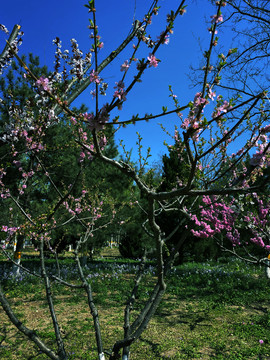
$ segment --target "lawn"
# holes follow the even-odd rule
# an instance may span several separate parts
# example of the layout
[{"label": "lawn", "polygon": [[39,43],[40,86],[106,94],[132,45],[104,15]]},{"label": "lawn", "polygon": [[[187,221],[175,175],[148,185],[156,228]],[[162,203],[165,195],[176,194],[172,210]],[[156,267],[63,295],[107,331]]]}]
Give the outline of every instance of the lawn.
[{"label": "lawn", "polygon": [[[188,263],[175,267],[168,277],[168,288],[164,299],[150,324],[139,340],[131,346],[132,360],[195,359],[270,359],[270,311],[269,280],[265,277],[263,269],[251,267],[237,260],[226,261],[222,258],[219,262],[202,264]],[[118,258],[114,259],[110,256],[96,259],[85,268],[93,287],[95,300],[99,313],[105,349],[110,350],[115,341],[120,338],[123,332],[123,316],[126,299],[132,286],[137,263]],[[67,350],[71,359],[88,360],[96,360],[95,341],[92,320],[87,304],[85,293],[81,290],[69,289],[54,282],[53,287],[55,304]],[[16,281],[10,279],[8,262],[0,261],[1,279],[11,305],[15,307],[17,316],[28,326],[35,329],[48,345],[54,344],[54,332],[49,319],[44,290],[38,279],[25,275]],[[46,359],[44,355],[10,324],[4,312],[0,310],[0,358],[5,360]],[[155,276],[153,267],[149,264],[144,280],[141,285],[134,313],[139,310],[150,291]],[[62,276],[72,282],[76,282],[77,274],[70,259],[60,260]],[[39,265],[36,259],[23,259],[24,264],[38,270]],[[48,266],[51,272],[56,272],[49,259]]]}]

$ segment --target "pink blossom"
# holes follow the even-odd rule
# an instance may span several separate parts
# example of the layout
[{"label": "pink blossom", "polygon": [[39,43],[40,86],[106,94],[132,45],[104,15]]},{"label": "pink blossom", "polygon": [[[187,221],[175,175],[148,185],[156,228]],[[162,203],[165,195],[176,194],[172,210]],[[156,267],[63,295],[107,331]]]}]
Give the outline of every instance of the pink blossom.
[{"label": "pink blossom", "polygon": [[7,232],[11,235],[15,233],[18,229],[17,227],[10,227],[10,228],[7,226],[2,226],[1,232],[2,231]]},{"label": "pink blossom", "polygon": [[107,138],[104,136],[100,139],[99,144],[99,145],[102,149],[105,145],[106,147],[107,142]]},{"label": "pink blossom", "polygon": [[184,15],[187,11],[186,8],[181,8],[179,11],[180,15]]},{"label": "pink blossom", "polygon": [[79,162],[82,162],[84,160],[85,156],[86,156],[84,152],[82,151],[80,154]]},{"label": "pink blossom", "polygon": [[216,23],[216,24],[223,21],[223,15],[221,14],[219,15],[215,14],[217,15],[213,15],[211,16],[212,22],[212,23]]},{"label": "pink blossom", "polygon": [[44,78],[42,75],[36,82],[36,85],[39,89],[47,91],[50,91],[49,80],[48,78]]},{"label": "pink blossom", "polygon": [[268,139],[267,135],[260,135],[259,140],[264,143],[268,141]]},{"label": "pink blossom", "polygon": [[201,92],[199,92],[195,94],[194,101],[195,106],[199,106],[205,104],[205,105],[209,103],[208,102],[207,99],[203,98]]},{"label": "pink blossom", "polygon": [[121,65],[121,69],[120,70],[125,72],[129,69],[130,65],[128,60],[125,60],[123,64]]},{"label": "pink blossom", "polygon": [[189,127],[190,123],[190,119],[189,118],[185,118],[182,124],[181,123],[181,128],[186,129]]},{"label": "pink blossom", "polygon": [[226,229],[226,236],[231,240],[233,244],[240,245],[240,235],[236,228],[233,232],[233,225],[237,217],[233,210],[228,206],[224,203],[220,202],[216,202],[216,197],[203,196],[203,201],[206,206],[205,208],[201,207],[200,215],[202,220],[198,220],[197,216],[191,214],[191,218],[195,223],[195,225],[199,226],[201,229],[192,232],[194,236],[201,237],[211,237],[215,235],[215,234],[219,234],[222,230]]},{"label": "pink blossom", "polygon": [[[215,111],[212,114],[212,118],[218,117],[219,116],[223,113],[227,113],[227,111],[232,109],[232,107],[229,102],[225,100],[223,104],[221,106],[217,107]],[[218,102],[220,99],[220,94],[217,98]]]},{"label": "pink blossom", "polygon": [[88,113],[87,112],[83,114],[84,120],[87,122],[89,127],[91,131],[95,129],[98,131],[103,129],[106,122],[108,122],[109,118],[109,115],[107,111],[107,104],[105,104],[100,111],[97,119],[91,112],[90,114]]},{"label": "pink blossom", "polygon": [[215,91],[214,93],[210,88],[208,92],[208,97],[212,100],[214,100],[214,98],[216,95]]},{"label": "pink blossom", "polygon": [[148,57],[147,58],[148,62],[149,60],[149,67],[154,66],[152,67],[157,67],[158,65],[158,61],[156,57],[154,57],[156,56],[150,53]]},{"label": "pink blossom", "polygon": [[90,74],[89,79],[90,77],[90,82],[93,82],[97,84],[100,84],[101,80],[101,79],[98,75],[98,73],[93,70],[95,69],[93,69]]},{"label": "pink blossom", "polygon": [[118,98],[120,100],[125,101],[126,99],[126,92],[122,89],[118,89],[120,90],[116,90],[113,95],[113,97]]},{"label": "pink blossom", "polygon": [[76,118],[72,117],[70,119],[73,125],[74,123],[74,126],[77,122]]},{"label": "pink blossom", "polygon": [[125,93],[124,88],[125,86],[123,81],[118,81],[120,82],[116,82],[116,86],[114,87],[116,90],[113,95],[113,97],[117,98],[121,101],[125,101],[126,99],[126,91]]},{"label": "pink blossom", "polygon": [[211,33],[215,32],[214,33],[215,35],[219,32],[216,30],[214,31],[214,27],[213,26],[210,28],[208,28],[208,31]]},{"label": "pink blossom", "polygon": [[69,209],[68,212],[73,216],[76,214],[72,209]]},{"label": "pink blossom", "polygon": [[[162,40],[162,44],[164,44],[168,45],[169,43],[170,38],[169,40],[169,34],[167,33],[164,37],[163,42]],[[158,36],[158,40],[160,40],[163,36],[164,32],[163,32]]]}]

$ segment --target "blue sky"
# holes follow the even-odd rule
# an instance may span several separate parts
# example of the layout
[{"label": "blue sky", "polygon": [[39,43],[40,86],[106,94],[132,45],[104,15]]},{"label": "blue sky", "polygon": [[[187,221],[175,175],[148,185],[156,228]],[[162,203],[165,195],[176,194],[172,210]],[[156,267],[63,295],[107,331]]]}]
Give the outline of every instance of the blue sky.
[{"label": "blue sky", "polygon": [[[182,106],[194,98],[194,94],[201,89],[195,86],[191,89],[191,82],[188,76],[190,64],[198,68],[202,60],[201,49],[206,50],[209,43],[210,37],[206,22],[210,23],[210,16],[215,13],[215,9],[208,0],[187,1],[187,14],[176,19],[174,33],[171,37],[169,45],[164,44],[156,56],[161,60],[157,68],[150,68],[145,73],[142,83],[129,93],[122,111],[118,114],[121,120],[129,119],[133,114],[160,113],[163,105],[173,110],[173,103],[169,96],[168,85],[171,85]],[[62,40],[63,49],[70,49],[70,39],[75,38],[83,52],[87,52],[91,46],[91,42],[89,38],[90,32],[87,28],[91,16],[84,6],[86,0],[62,0],[41,2],[32,0],[13,0],[4,2],[1,6],[0,22],[11,31],[15,23],[20,24],[24,32],[23,43],[20,49],[21,54],[32,53],[39,56],[41,64],[52,68],[54,57],[54,48],[51,41],[57,36]],[[135,19],[141,19],[151,4],[152,0],[120,0],[116,1],[96,0],[96,13],[99,30],[104,46],[99,55],[100,62],[123,41],[130,29],[135,14]],[[136,158],[137,151],[135,145],[137,138],[136,132],[140,132],[143,137],[143,144],[146,150],[150,146],[152,150],[152,159],[157,160],[166,149],[163,144],[164,140],[172,144],[172,140],[160,129],[159,122],[173,134],[174,125],[180,125],[178,117],[174,115],[147,123],[140,123],[136,125],[130,125],[126,128],[119,131],[116,136],[116,143],[122,138],[127,149],[133,148],[133,158]],[[116,82],[121,79],[120,65],[128,58],[131,52],[131,48],[126,52],[120,55],[101,75],[109,84],[109,91],[104,101],[111,101],[110,95]],[[158,16],[154,17],[151,28],[151,34],[159,35],[164,27],[166,15],[171,9],[175,10],[180,2],[175,0],[164,0],[160,2],[161,8]],[[73,105],[85,103],[90,110],[95,107],[88,88]],[[220,36],[226,50],[230,49],[231,39],[229,32]],[[5,34],[0,34],[0,48],[4,47]],[[150,51],[145,46],[142,51],[146,58]]]}]

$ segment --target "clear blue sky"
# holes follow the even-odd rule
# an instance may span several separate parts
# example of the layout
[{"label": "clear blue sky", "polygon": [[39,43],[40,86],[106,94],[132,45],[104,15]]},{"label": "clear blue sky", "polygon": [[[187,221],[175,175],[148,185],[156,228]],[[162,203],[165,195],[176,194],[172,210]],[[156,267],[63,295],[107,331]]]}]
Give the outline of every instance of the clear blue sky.
[{"label": "clear blue sky", "polygon": [[[196,67],[203,64],[200,49],[206,50],[210,39],[210,35],[206,28],[211,16],[215,13],[215,9],[208,0],[192,1],[187,0],[187,12],[184,16],[177,18],[173,34],[170,39],[169,45],[163,45],[156,56],[162,60],[157,68],[151,68],[146,72],[142,82],[129,94],[122,110],[119,114],[121,120],[129,119],[132,115],[138,113],[141,117],[146,113],[161,113],[163,105],[173,110],[173,103],[169,97],[168,84],[172,86],[182,106],[194,98],[194,94],[201,89],[197,87],[191,89],[191,83],[188,77],[190,64]],[[70,39],[75,38],[83,52],[87,52],[91,45],[89,38],[90,32],[87,28],[91,15],[84,6],[86,0],[51,0],[43,1],[25,0],[3,1],[1,7],[0,22],[11,31],[15,24],[20,24],[24,32],[23,43],[20,49],[20,54],[27,54],[31,52],[40,57],[40,62],[51,68],[53,64],[54,48],[52,41],[57,35],[62,41],[63,49],[70,49]],[[98,29],[105,47],[99,53],[99,61],[101,61],[122,42],[130,30],[134,15],[136,19],[140,19],[146,12],[152,2],[151,0],[120,0],[116,1],[96,0]],[[173,134],[174,124],[179,125],[179,118],[175,115],[146,123],[140,123],[135,126],[131,125],[119,132],[116,137],[116,141],[123,139],[127,148],[133,148],[133,159],[137,152],[135,145],[137,137],[136,132],[140,132],[143,137],[143,146],[152,148],[153,160],[166,151],[162,141],[172,142],[164,133],[158,124],[160,121]],[[164,0],[160,2],[161,8],[158,16],[154,17],[151,33],[159,35],[164,26],[166,15],[171,9],[175,10],[180,2],[175,0]],[[129,56],[130,52],[119,56],[113,65],[109,66],[101,75],[109,84],[110,94],[116,81],[120,80],[122,74],[119,70],[121,65]],[[74,104],[85,103],[89,109],[94,108],[94,103],[90,94],[90,89],[87,89]],[[230,33],[222,35],[226,51],[230,48],[231,43]],[[4,48],[4,32],[0,36],[0,48]],[[145,47],[144,56],[148,56],[150,51]],[[105,100],[110,101],[111,97]]]}]

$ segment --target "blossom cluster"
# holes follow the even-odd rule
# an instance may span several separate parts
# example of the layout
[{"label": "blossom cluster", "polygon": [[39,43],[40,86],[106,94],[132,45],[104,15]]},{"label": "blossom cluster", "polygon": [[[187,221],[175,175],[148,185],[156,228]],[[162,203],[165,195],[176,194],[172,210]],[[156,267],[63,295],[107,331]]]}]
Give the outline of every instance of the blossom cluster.
[{"label": "blossom cluster", "polygon": [[201,221],[195,214],[191,214],[191,218],[195,223],[195,224],[201,228],[200,230],[191,230],[192,234],[197,237],[204,238],[212,237],[217,234],[219,234],[224,230],[227,238],[231,241],[233,245],[240,245],[240,234],[238,230],[233,227],[238,216],[238,214],[232,208],[233,201],[228,205],[221,201],[219,201],[214,195],[212,198],[209,196],[203,196],[203,200],[204,206],[200,206],[200,213]]},{"label": "blossom cluster", "polygon": [[222,103],[219,106],[217,106],[212,114],[212,118],[220,117],[221,115],[226,113],[230,110],[232,109],[232,105],[226,100],[222,101],[222,97],[220,96],[218,96],[217,99],[217,101],[221,101]]},{"label": "blossom cluster", "polygon": [[148,57],[147,58],[148,62],[149,60],[149,67],[157,67],[158,65],[158,61],[159,61],[155,56],[155,55],[150,53]]},{"label": "blossom cluster", "polygon": [[49,80],[48,78],[44,78],[42,75],[36,82],[36,86],[42,91],[42,90],[49,91],[51,90],[50,83],[49,85]]},{"label": "blossom cluster", "polygon": [[99,84],[101,83],[101,79],[96,71],[93,69],[90,74],[89,79],[90,77],[90,82],[93,83]]},{"label": "blossom cluster", "polygon": [[[226,204],[223,200],[219,200],[216,196],[204,196],[203,199],[204,206],[200,206],[200,219],[194,214],[190,214],[190,217],[198,228],[197,230],[191,229],[193,235],[200,238],[206,238],[213,237],[218,234],[223,233],[231,242],[233,246],[244,244],[248,245],[248,240],[253,243],[269,252],[270,252],[270,244],[268,224],[269,224],[270,206],[270,201],[264,204],[263,200],[259,198],[257,194],[253,192],[252,197],[253,201],[249,200],[249,209],[253,207],[253,210],[248,210],[247,215],[240,217],[239,216],[240,211],[243,211],[243,200],[235,198]],[[241,229],[245,229],[245,238],[241,239]],[[249,229],[249,236],[246,230]]]},{"label": "blossom cluster", "polygon": [[68,200],[63,203],[64,206],[70,215],[75,216],[85,212],[91,215],[91,222],[95,221],[101,217],[102,216],[102,212],[103,200],[99,201],[97,205],[96,206],[93,204],[93,200],[89,201],[88,191],[84,190],[83,189],[80,196],[75,198],[74,196],[70,195],[69,194]]},{"label": "blossom cluster", "polygon": [[[209,102],[207,98],[203,97],[201,92],[199,92],[195,94],[194,100],[191,105],[190,110],[188,117],[184,119],[181,125],[181,128],[186,130],[191,129],[196,131],[193,134],[193,138],[194,140],[198,140],[198,138],[199,134],[202,129],[202,125],[200,122],[203,112],[203,110],[205,107]],[[210,95],[213,97],[213,94]]]},{"label": "blossom cluster", "polygon": [[101,109],[99,112],[97,117],[92,113],[87,113],[87,112],[83,114],[83,118],[84,120],[87,124],[90,130],[93,131],[94,129],[97,131],[103,130],[104,129],[104,125],[109,121],[109,114],[107,110],[107,104],[105,104]]},{"label": "blossom cluster", "polygon": [[269,201],[264,204],[263,200],[258,197],[257,193],[253,193],[252,196],[253,201],[250,203],[254,205],[254,210],[249,210],[246,216],[243,217],[243,221],[248,228],[251,232],[250,241],[262,248],[265,248],[270,253],[269,225],[270,207],[270,203]]},{"label": "blossom cluster", "polygon": [[270,157],[269,140],[269,136],[266,134],[270,133],[270,125],[268,125],[260,129],[260,135],[253,139],[255,141],[254,145],[256,146],[256,151],[252,156],[250,160],[250,164],[253,166],[257,166],[263,168],[268,168],[270,165]]},{"label": "blossom cluster", "polygon": [[213,23],[217,24],[221,22],[223,22],[223,15],[221,14],[216,14],[211,16],[212,22]]},{"label": "blossom cluster", "polygon": [[9,235],[13,235],[19,228],[15,227],[9,227],[5,225],[3,225],[1,229],[1,231],[2,231],[9,234]]},{"label": "blossom cluster", "polygon": [[117,85],[113,88],[116,89],[113,95],[114,98],[116,98],[121,101],[126,101],[126,98],[125,85],[123,81],[121,81],[114,83]]}]

